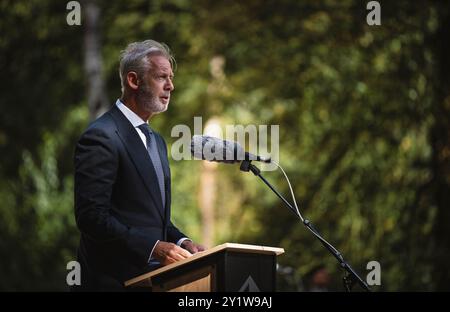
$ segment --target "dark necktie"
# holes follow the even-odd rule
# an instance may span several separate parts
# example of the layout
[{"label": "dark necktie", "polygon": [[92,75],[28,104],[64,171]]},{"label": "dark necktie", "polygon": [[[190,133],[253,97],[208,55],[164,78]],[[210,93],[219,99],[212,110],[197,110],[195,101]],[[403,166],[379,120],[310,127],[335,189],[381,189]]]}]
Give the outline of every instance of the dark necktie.
[{"label": "dark necktie", "polygon": [[137,127],[144,133],[145,137],[146,135],[147,149],[157,176],[158,182],[162,200],[163,208],[165,207],[165,196],[164,175],[160,157],[158,151],[158,149],[153,132],[148,126],[147,124],[142,124]]}]

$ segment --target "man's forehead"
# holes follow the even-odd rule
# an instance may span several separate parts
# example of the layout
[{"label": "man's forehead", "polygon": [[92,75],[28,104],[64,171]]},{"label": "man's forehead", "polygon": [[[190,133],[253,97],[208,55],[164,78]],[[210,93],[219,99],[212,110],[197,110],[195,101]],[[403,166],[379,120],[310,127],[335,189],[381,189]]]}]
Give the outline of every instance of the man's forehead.
[{"label": "man's forehead", "polygon": [[172,73],[172,67],[170,61],[165,57],[161,55],[156,55],[150,57],[151,68],[160,71],[168,71]]}]

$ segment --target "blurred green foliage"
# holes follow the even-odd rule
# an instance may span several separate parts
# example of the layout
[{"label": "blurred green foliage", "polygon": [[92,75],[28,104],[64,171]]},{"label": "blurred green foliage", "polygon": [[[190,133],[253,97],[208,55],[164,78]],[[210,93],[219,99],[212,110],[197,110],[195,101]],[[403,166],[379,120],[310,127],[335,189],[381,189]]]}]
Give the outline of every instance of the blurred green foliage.
[{"label": "blurred green foliage", "polygon": [[[367,262],[377,260],[382,266],[382,284],[374,290],[448,290],[450,278],[449,206],[450,184],[449,15],[450,3],[442,1],[381,1],[382,26],[367,26],[366,21],[366,1],[351,0],[295,1],[157,1],[99,1],[101,9],[101,41],[105,81],[111,104],[120,96],[118,54],[129,42],[151,38],[166,43],[173,49],[178,66],[175,76],[175,89],[169,110],[152,120],[153,126],[161,132],[171,147],[177,138],[171,138],[171,128],[180,123],[193,128],[193,116],[202,116],[204,121],[218,115],[223,124],[280,124],[280,162],[290,177],[302,211],[365,279]],[[47,0],[33,1],[1,1],[0,38],[2,78],[0,94],[0,150],[2,157],[0,172],[0,290],[65,290],[66,262],[75,259],[79,235],[73,217],[73,150],[76,140],[88,122],[83,73],[83,26],[67,26],[65,2]],[[238,166],[219,166],[217,170],[216,226],[214,240],[217,244],[228,241],[284,247],[287,252],[279,258],[280,265],[293,270],[288,274],[279,276],[280,290],[301,290],[302,279],[317,263],[324,264],[332,274],[334,290],[343,290],[339,280],[342,275],[336,261],[255,176],[240,172]],[[201,161],[171,161],[173,180],[173,217],[176,224],[196,240],[201,240],[201,218],[197,199]],[[287,197],[289,190],[280,172],[264,172],[264,176]],[[213,70],[215,60],[223,64]]]}]

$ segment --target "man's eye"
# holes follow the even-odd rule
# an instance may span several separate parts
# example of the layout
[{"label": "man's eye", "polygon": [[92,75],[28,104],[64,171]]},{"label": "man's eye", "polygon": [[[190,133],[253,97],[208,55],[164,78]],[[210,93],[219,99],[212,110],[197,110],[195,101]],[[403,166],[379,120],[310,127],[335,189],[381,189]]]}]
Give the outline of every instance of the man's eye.
[{"label": "man's eye", "polygon": [[156,79],[160,81],[164,81],[168,79],[172,81],[174,77],[172,76],[156,76]]}]

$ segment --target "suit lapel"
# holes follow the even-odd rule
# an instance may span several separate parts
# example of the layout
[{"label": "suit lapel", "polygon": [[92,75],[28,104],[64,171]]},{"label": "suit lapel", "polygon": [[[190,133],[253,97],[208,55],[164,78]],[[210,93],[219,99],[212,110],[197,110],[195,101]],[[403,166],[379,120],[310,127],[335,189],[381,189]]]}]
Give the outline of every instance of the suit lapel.
[{"label": "suit lapel", "polygon": [[133,162],[146,187],[149,192],[154,203],[159,213],[164,220],[165,218],[163,212],[162,201],[157,182],[157,177],[152,163],[147,151],[138,134],[132,125],[115,105],[110,111],[111,114],[117,126],[117,133],[127,150],[129,155]]}]

